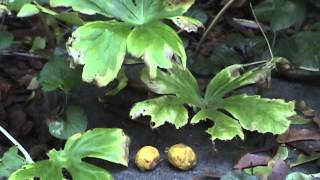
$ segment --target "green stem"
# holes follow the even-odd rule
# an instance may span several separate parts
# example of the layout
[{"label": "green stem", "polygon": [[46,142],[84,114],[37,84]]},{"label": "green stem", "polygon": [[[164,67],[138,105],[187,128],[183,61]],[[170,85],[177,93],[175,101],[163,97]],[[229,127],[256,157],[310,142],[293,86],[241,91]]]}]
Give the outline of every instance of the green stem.
[{"label": "green stem", "polygon": [[28,164],[29,163],[34,163],[34,162],[31,157],[28,153],[19,142],[16,141],[1,125],[0,127],[0,131],[15,145],[16,145],[21,152],[24,156]]}]

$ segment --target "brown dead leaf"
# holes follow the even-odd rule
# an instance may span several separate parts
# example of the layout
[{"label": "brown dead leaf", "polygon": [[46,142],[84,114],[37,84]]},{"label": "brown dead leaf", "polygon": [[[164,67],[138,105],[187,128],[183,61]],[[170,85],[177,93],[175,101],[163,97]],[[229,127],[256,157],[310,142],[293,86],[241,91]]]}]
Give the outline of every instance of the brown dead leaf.
[{"label": "brown dead leaf", "polygon": [[267,165],[268,163],[272,158],[268,156],[257,155],[248,153],[246,154],[240,158],[240,159],[234,167],[236,169],[242,169],[246,168],[251,167],[262,165]]},{"label": "brown dead leaf", "polygon": [[288,164],[284,161],[276,161],[274,166],[272,170],[272,173],[268,176],[268,180],[285,180],[288,174],[289,174],[290,168]]},{"label": "brown dead leaf", "polygon": [[320,140],[320,134],[318,131],[314,130],[304,129],[294,128],[290,128],[287,132],[283,134],[278,136],[277,141],[279,143],[285,143],[297,141],[308,140]]}]

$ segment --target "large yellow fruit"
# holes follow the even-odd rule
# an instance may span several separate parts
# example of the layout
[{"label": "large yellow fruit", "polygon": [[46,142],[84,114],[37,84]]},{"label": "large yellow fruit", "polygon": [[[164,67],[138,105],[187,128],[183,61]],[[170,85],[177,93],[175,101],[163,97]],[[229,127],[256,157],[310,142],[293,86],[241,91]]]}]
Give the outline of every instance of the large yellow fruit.
[{"label": "large yellow fruit", "polygon": [[197,157],[195,153],[192,148],[186,145],[182,144],[178,144],[171,146],[168,151],[168,159],[169,161],[172,165],[180,170],[184,170],[184,171],[192,169],[197,163]]},{"label": "large yellow fruit", "polygon": [[160,154],[158,150],[154,147],[150,146],[144,146],[137,152],[135,160],[135,163],[139,169],[144,171],[147,170],[151,170],[156,167],[160,160]]}]

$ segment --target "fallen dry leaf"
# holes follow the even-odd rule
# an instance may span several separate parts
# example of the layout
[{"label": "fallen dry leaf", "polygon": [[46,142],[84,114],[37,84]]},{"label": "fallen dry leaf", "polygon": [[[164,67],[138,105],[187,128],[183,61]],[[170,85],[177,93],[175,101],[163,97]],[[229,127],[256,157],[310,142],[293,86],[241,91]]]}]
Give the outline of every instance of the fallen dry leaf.
[{"label": "fallen dry leaf", "polygon": [[285,143],[297,141],[308,140],[320,140],[320,134],[318,131],[314,130],[304,129],[294,128],[290,128],[287,132],[283,134],[278,136],[277,141],[279,143]]},{"label": "fallen dry leaf", "polygon": [[246,168],[251,167],[262,165],[267,165],[268,163],[272,158],[268,156],[258,155],[248,153],[246,154],[240,158],[240,159],[234,167],[236,169],[242,169]]}]

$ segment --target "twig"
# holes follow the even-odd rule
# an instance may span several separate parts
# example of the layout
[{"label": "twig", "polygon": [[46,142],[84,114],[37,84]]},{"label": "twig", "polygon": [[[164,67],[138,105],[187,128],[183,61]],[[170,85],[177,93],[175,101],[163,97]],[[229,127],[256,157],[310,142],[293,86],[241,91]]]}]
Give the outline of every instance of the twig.
[{"label": "twig", "polygon": [[24,156],[28,164],[29,163],[34,163],[34,162],[29,154],[20,143],[15,140],[1,125],[0,127],[0,131],[15,145],[16,145],[21,152]]},{"label": "twig", "polygon": [[7,50],[0,50],[0,56],[20,56],[29,58],[42,59],[47,59],[50,57],[45,55],[40,55],[27,52],[22,52]]},{"label": "twig", "polygon": [[267,37],[260,23],[259,22],[257,17],[254,11],[253,6],[251,2],[251,0],[249,0],[249,5],[253,16],[263,36],[266,41],[266,42],[268,46],[268,47],[272,60],[274,57],[271,46]]},{"label": "twig", "polygon": [[206,38],[211,30],[217,23],[220,18],[224,13],[236,0],[229,0],[229,2],[225,4],[223,8],[220,11],[215,17],[210,24],[201,38],[196,48],[195,55],[196,59],[198,57],[200,50],[201,46],[203,42]]}]

